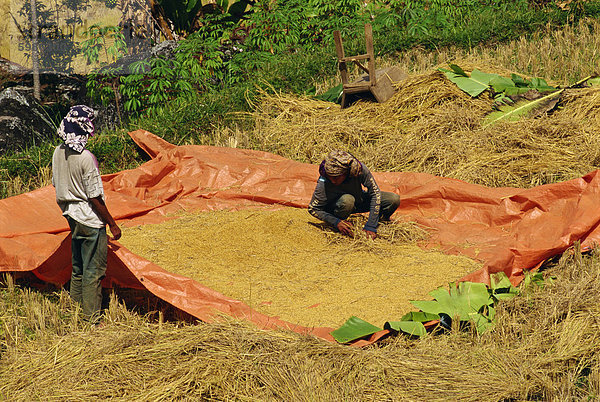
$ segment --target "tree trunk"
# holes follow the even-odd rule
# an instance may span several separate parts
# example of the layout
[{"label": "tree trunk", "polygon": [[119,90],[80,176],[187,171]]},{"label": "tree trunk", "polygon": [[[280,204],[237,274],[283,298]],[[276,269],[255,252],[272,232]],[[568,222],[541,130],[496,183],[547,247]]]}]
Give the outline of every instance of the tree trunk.
[{"label": "tree trunk", "polygon": [[159,24],[163,33],[168,40],[174,40],[175,36],[170,28],[165,15],[164,11],[160,5],[154,0],[149,0],[152,15]]},{"label": "tree trunk", "polygon": [[34,96],[37,100],[41,100],[40,88],[39,65],[38,38],[37,8],[36,0],[30,0],[31,8],[31,22],[32,26],[31,31],[32,36],[31,43],[31,49],[33,69],[33,76]]}]

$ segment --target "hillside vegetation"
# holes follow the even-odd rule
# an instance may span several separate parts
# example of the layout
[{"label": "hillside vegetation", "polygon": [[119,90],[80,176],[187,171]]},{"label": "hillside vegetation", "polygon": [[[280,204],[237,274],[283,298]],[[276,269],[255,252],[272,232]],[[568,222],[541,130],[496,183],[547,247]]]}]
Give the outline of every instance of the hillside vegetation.
[{"label": "hillside vegetation", "polygon": [[[592,17],[600,14],[600,1],[558,2],[496,1],[486,4],[475,1],[434,1],[424,10],[422,2],[392,2],[374,9],[357,7],[358,1],[341,1],[333,12],[329,3],[313,0],[307,8],[296,2],[275,3],[257,2],[250,22],[253,28],[244,42],[236,41],[231,34],[240,26],[228,21],[225,14],[217,15],[200,30],[188,36],[182,42],[178,60],[168,69],[160,59],[148,61],[152,70],[151,76],[135,74],[120,84],[125,110],[130,116],[120,129],[104,132],[92,140],[89,147],[97,155],[103,174],[137,166],[147,157],[138,151],[125,132],[139,128],[146,129],[177,145],[186,143],[233,146],[259,149],[264,146],[254,129],[256,122],[251,118],[240,118],[239,112],[251,112],[262,92],[313,96],[322,94],[340,83],[331,31],[341,29],[347,54],[360,53],[364,45],[363,26],[366,21],[373,24],[377,66],[398,65],[410,74],[422,74],[456,60],[469,60],[472,65],[515,72],[527,76],[541,77],[558,85],[570,84],[595,72],[598,64],[597,43],[598,24]],[[0,197],[19,194],[49,183],[48,168],[53,144],[45,144],[22,152],[0,156]],[[109,95],[115,93],[101,76],[90,75],[90,90],[96,101],[115,102]],[[268,29],[269,18],[276,18],[280,27],[291,32],[289,39],[276,36]],[[172,89],[149,92],[140,89],[140,81],[157,84],[149,89],[167,85]],[[200,60],[201,64],[190,64],[187,60]],[[53,120],[58,124],[62,116],[56,115]],[[414,171],[427,171],[417,166]]]}]

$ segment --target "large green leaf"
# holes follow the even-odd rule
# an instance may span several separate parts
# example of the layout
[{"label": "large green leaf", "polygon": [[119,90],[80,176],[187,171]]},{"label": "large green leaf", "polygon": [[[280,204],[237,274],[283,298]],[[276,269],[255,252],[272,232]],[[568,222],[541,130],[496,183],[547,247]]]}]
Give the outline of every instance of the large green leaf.
[{"label": "large green leaf", "polygon": [[340,84],[336,86],[331,88],[323,94],[314,96],[317,100],[318,99],[335,103],[340,103],[341,101],[342,94],[343,90],[343,84]]},{"label": "large green leaf", "polygon": [[489,86],[491,81],[499,77],[501,77],[497,74],[491,73],[485,73],[480,71],[476,69],[474,69],[471,74],[471,79],[484,85]]},{"label": "large green leaf", "polygon": [[524,87],[514,86],[513,87],[509,87],[504,89],[504,94],[507,96],[511,96],[520,95],[528,92],[532,89],[528,87]]},{"label": "large green leaf", "polygon": [[591,86],[600,86],[600,77],[596,77],[592,78],[588,78],[585,82]]},{"label": "large green leaf", "polygon": [[515,84],[518,87],[528,87],[530,86],[530,82],[522,77],[518,75],[513,73],[512,75],[511,73],[511,79]]},{"label": "large green leaf", "polygon": [[557,88],[554,87],[549,85],[548,84],[544,79],[535,77],[530,79],[531,87],[541,92],[550,91],[555,91]]},{"label": "large green leaf", "polygon": [[494,73],[485,73],[475,69],[471,72],[470,77],[461,67],[450,63],[450,70],[441,68],[438,70],[444,72],[447,78],[457,85],[459,88],[468,93],[474,98],[486,90],[491,88],[496,94],[513,95],[519,95],[527,92],[532,89],[536,89],[539,92],[545,92],[557,90],[555,87],[549,86],[545,80],[541,78],[536,78],[526,79],[516,74],[511,74],[511,78],[506,78]]},{"label": "large green leaf", "polygon": [[216,3],[222,10],[227,11],[229,7],[229,0],[216,0]]},{"label": "large green leaf", "polygon": [[507,88],[511,88],[516,87],[515,83],[510,79],[505,77],[498,76],[490,80],[490,85],[496,93],[500,93],[504,92]]},{"label": "large green leaf", "polygon": [[429,293],[436,299],[433,301],[410,301],[414,306],[426,313],[435,314],[445,313],[452,317],[457,317],[462,321],[480,320],[479,312],[485,306],[492,306],[493,300],[490,296],[486,285],[482,283],[465,282],[461,282],[457,285],[451,284],[449,290],[441,287]]},{"label": "large green leaf", "polygon": [[426,322],[434,320],[438,320],[440,318],[438,314],[426,313],[421,311],[419,312],[410,312],[404,315],[401,319],[401,321],[409,321]]},{"label": "large green leaf", "polygon": [[490,113],[484,120],[482,126],[485,127],[500,121],[515,121],[534,112],[542,110],[550,110],[555,107],[556,104],[560,98],[560,94],[565,90],[561,89],[543,97],[531,101],[527,100],[522,100],[510,105],[505,105],[500,107],[500,110]]},{"label": "large green leaf", "polygon": [[488,306],[486,315],[478,313],[471,316],[471,320],[475,326],[478,333],[482,333],[489,329],[493,326],[493,322],[495,315],[495,308]]},{"label": "large green leaf", "polygon": [[341,327],[331,332],[331,334],[338,343],[346,343],[372,334],[383,329],[381,329],[355,316],[353,316],[345,322]]},{"label": "large green leaf", "polygon": [[231,5],[227,11],[227,12],[233,16],[239,17],[243,16],[243,15],[248,7],[249,4],[247,0],[241,0],[231,4]]},{"label": "large green leaf", "polygon": [[459,76],[468,77],[469,77],[468,75],[462,68],[455,64],[449,64],[449,66],[454,73]]},{"label": "large green leaf", "polygon": [[[454,71],[440,68],[439,70],[442,71],[449,80],[454,83],[462,90],[466,92],[473,97],[477,96],[489,88],[489,78],[487,74],[481,72],[482,76],[474,72],[478,70],[473,71],[471,77],[464,75],[458,74]],[[474,79],[473,74],[476,74]]]},{"label": "large green leaf", "polygon": [[420,337],[426,334],[426,329],[422,323],[423,322],[407,321],[391,321],[384,324],[384,329],[392,329],[396,331],[401,331],[409,335],[416,336]]},{"label": "large green leaf", "polygon": [[506,300],[510,299],[514,297],[518,294],[518,289],[514,287],[504,272],[499,272],[490,276],[490,288],[493,296],[498,300]]}]

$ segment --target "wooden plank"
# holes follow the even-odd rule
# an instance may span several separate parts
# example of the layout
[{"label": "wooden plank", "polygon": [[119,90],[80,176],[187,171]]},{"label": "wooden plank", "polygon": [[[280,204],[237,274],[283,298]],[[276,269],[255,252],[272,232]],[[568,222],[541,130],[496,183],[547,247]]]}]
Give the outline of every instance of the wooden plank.
[{"label": "wooden plank", "polygon": [[347,68],[346,64],[344,60],[344,50],[341,36],[340,31],[337,30],[333,32],[336,50],[338,61],[338,66],[343,84],[347,84],[348,82]]},{"label": "wooden plank", "polygon": [[357,80],[349,84],[343,86],[343,92],[349,94],[355,94],[363,92],[370,92],[374,96],[378,103],[382,103],[388,100],[396,92],[395,83],[407,78],[408,76],[402,69],[396,66],[393,66],[377,70],[376,69],[377,85],[375,86],[370,86],[370,74],[364,74]]},{"label": "wooden plank", "polygon": [[372,28],[371,24],[365,24],[365,35],[367,55],[369,56],[368,67],[370,79],[371,86],[377,86],[377,80],[375,68],[374,51],[373,37]]},{"label": "wooden plank", "polygon": [[376,72],[378,79],[378,84],[372,87],[371,91],[379,103],[383,103],[393,96],[396,91],[394,84],[397,82],[407,78],[408,76],[403,70],[396,66],[381,69]]},{"label": "wooden plank", "polygon": [[369,59],[370,57],[369,55],[365,54],[363,55],[359,55],[346,57],[342,58],[342,60],[348,62],[352,62]]}]

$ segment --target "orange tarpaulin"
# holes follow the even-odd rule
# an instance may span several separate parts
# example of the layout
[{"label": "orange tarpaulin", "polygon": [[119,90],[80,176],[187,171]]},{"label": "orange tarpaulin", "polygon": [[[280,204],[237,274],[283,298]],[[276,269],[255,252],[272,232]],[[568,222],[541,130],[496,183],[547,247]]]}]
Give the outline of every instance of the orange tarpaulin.
[{"label": "orange tarpaulin", "polygon": [[[489,273],[504,271],[515,285],[522,280],[524,270],[535,268],[546,259],[562,252],[579,239],[584,246],[592,246],[600,237],[600,208],[598,204],[600,184],[597,170],[581,178],[529,189],[507,188],[491,188],[427,174],[402,172],[373,173],[382,190],[395,192],[401,196],[401,205],[395,216],[415,221],[431,229],[431,236],[426,247],[439,247],[449,253],[459,253],[484,262],[484,267],[461,279],[489,283]],[[307,207],[318,177],[318,166],[296,162],[266,152],[206,146],[175,146],[146,131],[138,130],[130,134],[134,141],[153,158],[136,169],[103,176],[108,208],[119,224],[135,225],[165,220],[167,214],[183,209],[195,210],[238,209],[261,205],[282,205],[303,208]],[[70,278],[70,240],[68,226],[55,201],[54,189],[50,186],[0,201],[0,271],[31,271],[42,280],[61,285]],[[304,328],[254,311],[239,301],[231,299],[192,280],[170,272],[132,253],[117,242],[110,242],[108,268],[103,285],[109,287],[115,284],[123,287],[144,288],[178,308],[204,321],[212,321],[218,312],[253,321],[263,328],[282,327],[313,334],[331,340],[330,328]]]}]

